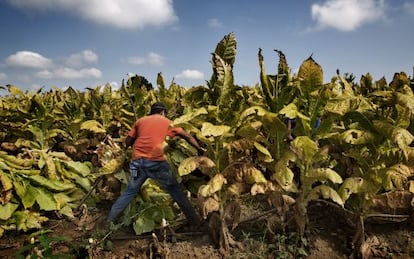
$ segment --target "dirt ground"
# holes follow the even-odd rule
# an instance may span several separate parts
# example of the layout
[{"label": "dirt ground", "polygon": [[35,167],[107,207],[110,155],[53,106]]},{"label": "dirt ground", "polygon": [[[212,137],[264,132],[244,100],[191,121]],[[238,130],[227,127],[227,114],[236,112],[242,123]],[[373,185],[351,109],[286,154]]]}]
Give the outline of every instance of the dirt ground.
[{"label": "dirt ground", "polygon": [[[107,211],[100,211],[90,212],[88,216],[74,221],[70,221],[63,219],[53,219],[43,228],[50,230],[46,235],[49,239],[41,243],[42,235],[36,235],[33,246],[29,249],[32,233],[23,233],[7,232],[0,240],[0,258],[17,258],[19,249],[27,248],[22,258],[27,255],[29,250],[32,255],[43,249],[42,255],[46,258],[50,258],[47,253],[61,255],[54,258],[97,258],[101,259],[110,258],[211,258],[306,258],[314,259],[333,258],[362,258],[361,254],[355,254],[352,245],[352,239],[356,229],[338,212],[330,207],[323,204],[314,204],[309,209],[309,224],[302,245],[306,255],[300,254],[299,247],[291,240],[299,238],[292,232],[287,232],[283,234],[269,233],[264,226],[268,217],[264,217],[241,224],[231,232],[235,240],[240,242],[240,246],[232,248],[227,255],[223,255],[213,243],[207,231],[183,231],[167,229],[159,230],[138,236],[130,229],[119,229],[107,237],[98,234],[97,223]],[[413,229],[407,222],[391,223],[365,222],[365,240],[363,247],[365,258],[414,258],[414,234]],[[66,240],[52,240],[63,236]]]}]

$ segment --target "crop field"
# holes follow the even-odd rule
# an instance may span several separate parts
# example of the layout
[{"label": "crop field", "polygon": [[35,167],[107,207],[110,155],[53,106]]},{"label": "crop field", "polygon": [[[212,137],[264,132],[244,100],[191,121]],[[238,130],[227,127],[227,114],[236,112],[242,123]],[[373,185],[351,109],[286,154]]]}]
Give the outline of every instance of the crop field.
[{"label": "crop field", "polygon": [[[279,63],[266,68],[262,50],[258,50],[260,84],[255,86],[240,86],[235,83],[232,71],[237,52],[237,40],[232,32],[220,41],[211,57],[212,72],[211,79],[201,86],[183,87],[173,82],[168,86],[159,72],[155,89],[143,76],[137,75],[124,80],[121,87],[116,90],[107,85],[81,91],[72,88],[33,92],[23,91],[17,86],[1,86],[0,109],[0,257],[9,258],[299,258],[409,258],[414,256],[413,212],[414,178],[414,78],[403,72],[396,72],[390,83],[384,79],[374,80],[369,73],[356,80],[352,73],[338,73],[324,84],[323,69],[312,56],[304,60],[296,74],[292,74],[283,51],[274,50]],[[168,109],[168,116],[175,125],[183,128],[197,138],[206,152],[200,154],[183,140],[167,139],[165,143],[167,158],[182,186],[206,223],[206,229],[188,230],[184,228],[184,216],[168,195],[154,182],[148,180],[118,222],[105,228],[100,226],[111,205],[126,185],[131,151],[124,148],[125,137],[136,119],[148,114],[151,104],[157,101],[165,102]]]}]

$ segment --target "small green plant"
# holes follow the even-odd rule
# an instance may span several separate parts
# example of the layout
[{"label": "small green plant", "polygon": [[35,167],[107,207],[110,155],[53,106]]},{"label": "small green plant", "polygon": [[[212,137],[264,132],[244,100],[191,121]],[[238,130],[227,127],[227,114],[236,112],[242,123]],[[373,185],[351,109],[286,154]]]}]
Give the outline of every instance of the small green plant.
[{"label": "small green plant", "polygon": [[52,237],[47,234],[53,231],[49,230],[42,229],[34,233],[29,236],[28,244],[22,247],[16,254],[16,259],[24,259],[31,258],[29,259],[44,258],[70,258],[73,256],[69,254],[54,254],[53,248],[56,243],[61,242],[65,242],[69,243],[70,240],[66,237]]},{"label": "small green plant", "polygon": [[276,234],[274,237],[275,242],[274,244],[275,248],[272,252],[274,258],[305,258],[308,254],[306,249],[308,242],[306,238],[300,237],[296,232],[291,232],[286,235],[282,234]]}]

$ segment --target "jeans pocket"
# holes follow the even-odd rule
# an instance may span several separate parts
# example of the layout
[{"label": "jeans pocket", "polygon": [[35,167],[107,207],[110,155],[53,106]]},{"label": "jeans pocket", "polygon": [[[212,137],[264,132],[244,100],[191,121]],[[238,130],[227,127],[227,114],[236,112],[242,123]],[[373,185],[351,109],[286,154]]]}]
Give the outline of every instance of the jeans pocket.
[{"label": "jeans pocket", "polygon": [[134,168],[131,168],[130,171],[130,177],[134,179],[137,179],[138,177],[138,170]]}]

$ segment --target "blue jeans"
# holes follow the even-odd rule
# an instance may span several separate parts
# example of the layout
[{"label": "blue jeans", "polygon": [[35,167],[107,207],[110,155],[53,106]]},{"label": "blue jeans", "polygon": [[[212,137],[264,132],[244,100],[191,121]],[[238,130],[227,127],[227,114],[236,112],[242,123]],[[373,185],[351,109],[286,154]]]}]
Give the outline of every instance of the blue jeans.
[{"label": "blue jeans", "polygon": [[167,161],[153,161],[141,158],[133,161],[130,164],[130,172],[129,181],[126,189],[125,190],[114,203],[108,215],[107,221],[114,221],[124,209],[125,209],[135,196],[146,179],[151,178],[157,181],[165,191],[169,193],[172,198],[179,206],[189,221],[199,222],[199,217],[189,201],[172,172]]}]

